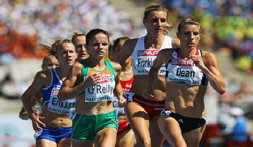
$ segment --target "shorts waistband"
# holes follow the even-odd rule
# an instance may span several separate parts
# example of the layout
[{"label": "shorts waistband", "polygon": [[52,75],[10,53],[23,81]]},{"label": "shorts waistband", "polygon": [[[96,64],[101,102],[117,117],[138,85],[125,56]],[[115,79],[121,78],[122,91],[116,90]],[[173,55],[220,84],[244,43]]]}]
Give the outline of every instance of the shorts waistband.
[{"label": "shorts waistband", "polygon": [[86,117],[86,118],[90,117],[99,116],[97,117],[107,115],[109,115],[107,114],[111,115],[115,114],[114,111],[112,111],[108,112],[99,114],[82,114],[76,113],[77,115],[81,115]]},{"label": "shorts waistband", "polygon": [[162,101],[147,99],[146,99],[143,97],[135,94],[134,96],[133,94],[133,101],[134,101],[146,104],[147,105],[154,106],[158,105],[156,106],[165,106],[165,101],[164,100]]}]

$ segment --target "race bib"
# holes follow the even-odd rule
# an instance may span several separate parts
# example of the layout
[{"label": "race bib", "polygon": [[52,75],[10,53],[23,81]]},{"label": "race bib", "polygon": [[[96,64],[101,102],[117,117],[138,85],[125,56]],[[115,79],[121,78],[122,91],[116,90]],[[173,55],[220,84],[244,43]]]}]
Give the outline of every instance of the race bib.
[{"label": "race bib", "polygon": [[91,102],[108,101],[112,101],[114,94],[113,92],[115,87],[114,76],[110,75],[102,75],[101,78],[101,82],[98,84],[94,86],[90,87],[86,89],[85,90],[85,102]]},{"label": "race bib", "polygon": [[48,107],[47,109],[52,112],[59,114],[68,114],[70,113],[70,109],[73,108],[75,108],[76,103],[76,99],[74,98],[63,101],[62,102],[58,101],[58,98],[56,97],[51,97],[50,101],[49,102]]}]

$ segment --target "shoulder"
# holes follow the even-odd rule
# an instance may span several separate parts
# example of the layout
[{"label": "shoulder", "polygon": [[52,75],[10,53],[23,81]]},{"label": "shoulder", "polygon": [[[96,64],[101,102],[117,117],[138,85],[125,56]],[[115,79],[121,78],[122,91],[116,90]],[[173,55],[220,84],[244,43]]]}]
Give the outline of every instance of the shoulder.
[{"label": "shoulder", "polygon": [[121,65],[117,62],[111,61],[110,62],[112,66],[115,70],[120,70],[121,69]]},{"label": "shoulder", "polygon": [[180,40],[177,38],[172,38],[172,47],[175,48],[180,48]]},{"label": "shoulder", "polygon": [[212,53],[207,51],[202,51],[202,54],[204,62],[211,65],[212,64],[216,64],[218,62],[216,57],[215,54]]},{"label": "shoulder", "polygon": [[79,61],[75,61],[75,62],[72,66],[69,71],[73,72],[71,73],[73,74],[77,74],[77,75],[82,73],[83,66]]},{"label": "shoulder", "polygon": [[136,39],[132,39],[126,40],[126,42],[124,44],[122,48],[129,51],[133,51],[136,44],[138,40],[138,38],[134,38]]},{"label": "shoulder", "polygon": [[213,53],[206,51],[202,51],[202,54],[203,58],[207,60],[216,59],[215,53],[214,55]]},{"label": "shoulder", "polygon": [[51,81],[51,75],[52,77],[51,72],[52,71],[48,70],[46,71],[40,71],[36,73],[34,80],[35,81],[41,82],[42,85],[44,85],[42,83],[44,83],[48,81]]},{"label": "shoulder", "polygon": [[165,48],[167,49],[163,49],[159,52],[157,57],[161,59],[159,60],[166,61],[169,57],[170,59],[173,53],[176,49],[174,48]]},{"label": "shoulder", "polygon": [[41,78],[46,78],[50,76],[51,76],[51,71],[50,70],[42,71],[42,70],[36,73],[36,77]]},{"label": "shoulder", "polygon": [[75,63],[71,66],[74,68],[82,68],[82,65],[80,61],[75,61]]},{"label": "shoulder", "polygon": [[130,46],[132,46],[130,45],[135,46],[139,38],[133,38],[135,39],[130,39],[126,40],[125,44],[123,45],[126,45]]},{"label": "shoulder", "polygon": [[116,72],[120,72],[121,70],[121,65],[119,63],[112,61],[110,61],[111,64],[113,68]]}]

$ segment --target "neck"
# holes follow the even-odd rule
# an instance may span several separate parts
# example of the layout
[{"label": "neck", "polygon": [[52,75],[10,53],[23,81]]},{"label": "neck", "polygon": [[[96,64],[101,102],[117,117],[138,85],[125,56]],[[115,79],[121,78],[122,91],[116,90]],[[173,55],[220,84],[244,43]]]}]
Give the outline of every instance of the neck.
[{"label": "neck", "polygon": [[183,58],[189,58],[191,56],[196,54],[197,49],[194,49],[190,51],[185,51],[181,49],[179,49],[178,56],[178,57]]},{"label": "neck", "polygon": [[160,35],[157,37],[152,36],[148,35],[146,35],[144,40],[145,48],[157,49],[161,48],[162,45],[164,41],[165,36],[164,35]]},{"label": "neck", "polygon": [[105,64],[104,59],[104,58],[99,59],[95,58],[90,58],[86,59],[87,63],[91,66],[89,67],[99,70],[104,69]]},{"label": "neck", "polygon": [[56,69],[57,73],[60,79],[62,79],[66,77],[69,70],[71,66],[61,66],[57,68]]}]

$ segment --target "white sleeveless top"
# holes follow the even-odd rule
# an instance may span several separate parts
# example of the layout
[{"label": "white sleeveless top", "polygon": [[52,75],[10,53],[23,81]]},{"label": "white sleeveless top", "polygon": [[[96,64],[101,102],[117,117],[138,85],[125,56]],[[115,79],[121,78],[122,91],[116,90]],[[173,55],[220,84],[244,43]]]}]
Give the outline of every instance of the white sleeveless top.
[{"label": "white sleeveless top", "polygon": [[[181,58],[179,58],[177,52],[179,50],[177,50],[173,52],[171,60],[168,62],[167,66],[166,77],[166,81],[169,82],[174,82],[185,83],[189,85],[207,85],[208,81],[207,77],[206,76],[200,68],[196,66],[192,60],[190,59],[187,61]],[[196,55],[201,56],[202,56],[202,54],[201,50],[197,49]]]},{"label": "white sleeveless top", "polygon": [[[163,44],[161,48],[159,49],[145,49],[144,42],[144,36],[140,38],[139,38],[136,44],[133,52],[131,56],[133,61],[132,64],[133,68],[133,74],[136,75],[147,75],[149,71],[152,66],[154,61],[156,58],[159,51],[166,48],[172,48],[172,38],[167,36],[165,36]],[[165,63],[161,68],[159,72],[159,75],[165,75],[166,72]]]}]

